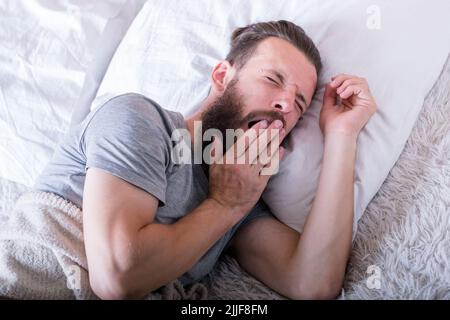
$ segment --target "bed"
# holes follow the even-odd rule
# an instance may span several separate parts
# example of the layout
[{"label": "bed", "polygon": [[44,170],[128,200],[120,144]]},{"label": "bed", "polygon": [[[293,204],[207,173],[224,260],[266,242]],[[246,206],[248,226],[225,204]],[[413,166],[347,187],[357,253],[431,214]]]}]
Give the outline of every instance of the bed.
[{"label": "bed", "polygon": [[[103,0],[98,1],[28,0],[17,1],[9,0],[0,3],[0,121],[0,221],[10,210],[18,196],[31,188],[33,181],[50,158],[55,147],[76,117],[82,117],[76,110],[79,105],[88,103],[96,96],[96,89],[116,48],[145,1]],[[371,201],[360,221],[342,293],[339,299],[450,299],[450,62],[447,61],[438,80],[425,99],[422,110],[402,153],[375,197]],[[203,280],[208,292],[208,299],[284,299],[241,269],[235,260],[228,256],[223,256],[212,273]],[[183,298],[182,294],[172,294],[172,299]]]}]

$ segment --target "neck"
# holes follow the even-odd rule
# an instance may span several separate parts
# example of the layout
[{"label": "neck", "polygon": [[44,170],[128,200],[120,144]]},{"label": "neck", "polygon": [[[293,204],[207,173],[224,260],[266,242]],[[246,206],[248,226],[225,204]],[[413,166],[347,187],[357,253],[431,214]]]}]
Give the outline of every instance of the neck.
[{"label": "neck", "polygon": [[[185,118],[185,124],[191,138],[191,146],[193,151],[194,149],[194,139],[195,135],[194,126],[195,121],[201,121],[202,119],[202,113],[208,109],[211,104],[212,104],[214,99],[212,95],[208,95],[208,96],[200,105],[198,109],[195,113],[190,116]],[[209,176],[209,167],[203,160],[201,166],[208,180]],[[203,154],[203,150],[202,148],[202,152]]]},{"label": "neck", "polygon": [[210,94],[200,105],[198,109],[195,113],[188,117],[184,119],[186,127],[188,130],[191,137],[192,139],[194,136],[194,122],[197,121],[201,121],[202,119],[202,114],[211,104],[213,100],[212,96]]}]

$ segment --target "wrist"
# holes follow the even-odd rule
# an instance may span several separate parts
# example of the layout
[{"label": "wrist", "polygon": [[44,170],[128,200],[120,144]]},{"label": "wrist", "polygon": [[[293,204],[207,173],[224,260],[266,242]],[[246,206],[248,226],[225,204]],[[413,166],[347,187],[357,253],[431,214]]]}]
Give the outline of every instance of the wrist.
[{"label": "wrist", "polygon": [[330,131],[332,132],[328,132],[324,133],[324,140],[327,141],[332,140],[336,140],[343,141],[351,143],[353,142],[356,143],[359,133],[350,132],[344,131]]},{"label": "wrist", "polygon": [[231,207],[212,197],[209,197],[203,201],[209,208],[214,213],[219,215],[229,223],[230,227],[235,225],[245,214],[244,210],[240,208],[236,207]]},{"label": "wrist", "polygon": [[339,154],[353,155],[356,151],[357,145],[357,136],[352,134],[334,132],[329,134],[325,135],[324,140],[324,153],[330,154],[330,153],[336,156]]}]

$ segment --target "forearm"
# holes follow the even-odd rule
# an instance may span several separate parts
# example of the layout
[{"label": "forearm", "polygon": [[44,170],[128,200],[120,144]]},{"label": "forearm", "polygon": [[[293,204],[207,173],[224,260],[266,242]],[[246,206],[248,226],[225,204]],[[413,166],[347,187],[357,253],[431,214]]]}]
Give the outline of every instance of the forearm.
[{"label": "forearm", "polygon": [[300,285],[308,288],[319,286],[336,288],[342,285],[345,270],[351,247],[353,218],[353,189],[356,146],[356,137],[339,134],[335,134],[325,137],[323,162],[317,190],[311,211],[305,224],[304,229],[290,263],[291,270],[301,271],[296,273],[301,275],[299,281]]},{"label": "forearm", "polygon": [[239,219],[240,214],[230,211],[211,199],[207,199],[198,207],[175,223],[170,225],[152,223],[141,229],[138,233],[134,243],[135,247],[133,261],[133,266],[128,273],[127,282],[127,290],[134,297],[140,297],[164,285],[177,278],[187,271],[206,253],[208,249],[222,237]]}]

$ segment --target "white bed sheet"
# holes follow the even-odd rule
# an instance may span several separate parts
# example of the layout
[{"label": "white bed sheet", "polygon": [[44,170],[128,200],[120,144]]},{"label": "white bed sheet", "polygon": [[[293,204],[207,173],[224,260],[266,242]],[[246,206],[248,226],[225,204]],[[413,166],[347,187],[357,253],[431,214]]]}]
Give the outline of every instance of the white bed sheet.
[{"label": "white bed sheet", "polygon": [[[100,47],[108,46],[109,37],[101,36],[106,24],[125,10],[130,10],[129,2],[121,0],[3,0],[0,3],[0,172],[1,184],[16,183],[29,187],[48,161],[55,147],[68,128],[72,114],[79,97],[85,78],[86,71]],[[110,50],[116,49],[110,46]]]},{"label": "white bed sheet", "polygon": [[22,193],[30,189],[30,188],[22,184],[18,183],[2,178],[0,178],[0,223],[2,223],[2,219],[8,215],[17,199]]}]

